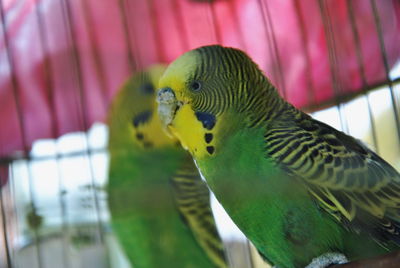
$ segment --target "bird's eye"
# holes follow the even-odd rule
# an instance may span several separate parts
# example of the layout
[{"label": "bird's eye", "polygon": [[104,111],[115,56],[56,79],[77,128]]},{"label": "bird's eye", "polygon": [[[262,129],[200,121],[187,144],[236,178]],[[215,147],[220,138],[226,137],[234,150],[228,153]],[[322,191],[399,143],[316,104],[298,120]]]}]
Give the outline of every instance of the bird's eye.
[{"label": "bird's eye", "polygon": [[198,81],[193,81],[192,83],[191,81],[190,88],[191,90],[196,92],[201,90],[202,86],[200,82]]}]

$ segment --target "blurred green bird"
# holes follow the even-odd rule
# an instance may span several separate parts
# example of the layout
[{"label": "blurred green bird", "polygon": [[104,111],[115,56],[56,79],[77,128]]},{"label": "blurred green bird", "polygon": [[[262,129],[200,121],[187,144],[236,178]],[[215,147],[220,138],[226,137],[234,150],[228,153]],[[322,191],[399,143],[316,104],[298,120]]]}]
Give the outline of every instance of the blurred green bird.
[{"label": "blurred green bird", "polygon": [[165,67],[160,65],[156,65],[142,72],[138,72],[125,83],[113,100],[108,116],[110,165],[108,188],[108,198],[112,227],[129,260],[134,267],[143,268],[170,267],[182,268],[227,267],[222,243],[216,228],[210,205],[210,194],[206,184],[202,181],[190,155],[179,147],[176,141],[163,134],[162,127],[156,111],[155,86]]},{"label": "blurred green bird", "polygon": [[285,101],[255,63],[243,51],[219,46],[205,46],[186,53],[170,64],[160,80],[158,96],[159,114],[167,131],[179,139],[182,145],[192,154],[201,173],[219,201],[237,225],[252,242],[265,259],[279,267],[325,267],[333,263],[340,263],[377,255],[400,248],[400,175],[394,168],[356,139],[312,118]]}]

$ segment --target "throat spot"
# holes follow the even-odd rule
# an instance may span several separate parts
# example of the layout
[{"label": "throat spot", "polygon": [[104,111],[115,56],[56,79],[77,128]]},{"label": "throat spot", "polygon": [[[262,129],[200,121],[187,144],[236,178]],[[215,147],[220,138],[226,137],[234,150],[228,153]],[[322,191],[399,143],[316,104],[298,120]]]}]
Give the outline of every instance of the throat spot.
[{"label": "throat spot", "polygon": [[140,126],[138,125],[144,124],[149,122],[152,116],[152,111],[150,110],[146,110],[134,116],[132,120],[132,125],[133,123],[134,128],[138,128]]},{"label": "throat spot", "polygon": [[211,155],[213,154],[215,150],[214,146],[207,146],[206,148],[207,152]]},{"label": "throat spot", "polygon": [[209,113],[199,112],[195,112],[196,117],[202,124],[204,128],[208,130],[212,130],[214,127],[216,123],[216,117],[213,115]]},{"label": "throat spot", "polygon": [[208,144],[212,141],[213,137],[213,134],[211,133],[206,133],[204,138],[205,138],[206,143]]},{"label": "throat spot", "polygon": [[147,139],[146,134],[140,131],[135,129],[136,131],[135,136],[136,140],[143,148],[148,149],[152,148],[154,146],[153,142]]},{"label": "throat spot", "polygon": [[214,134],[210,131],[213,130],[216,124],[216,118],[213,114],[202,112],[195,112],[195,115],[198,121],[200,121],[203,127],[204,135],[204,139],[203,143],[207,152],[209,155],[213,155],[215,152],[215,147],[212,143],[214,139]]}]

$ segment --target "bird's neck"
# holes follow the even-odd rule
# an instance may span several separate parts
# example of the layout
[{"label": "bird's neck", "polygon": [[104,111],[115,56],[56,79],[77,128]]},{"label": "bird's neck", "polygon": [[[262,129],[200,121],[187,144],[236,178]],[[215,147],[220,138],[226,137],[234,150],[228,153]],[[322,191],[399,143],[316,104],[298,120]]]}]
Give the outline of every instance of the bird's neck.
[{"label": "bird's neck", "polygon": [[244,119],[243,121],[245,125],[240,127],[246,127],[250,128],[266,126],[270,122],[275,120],[276,118],[284,116],[284,114],[288,114],[296,116],[299,111],[294,107],[283,99],[273,85],[269,81],[264,80],[260,84],[255,86],[259,90],[252,90],[251,88],[247,90],[247,94],[243,97],[244,104],[242,104],[238,110],[238,113],[243,115]]}]

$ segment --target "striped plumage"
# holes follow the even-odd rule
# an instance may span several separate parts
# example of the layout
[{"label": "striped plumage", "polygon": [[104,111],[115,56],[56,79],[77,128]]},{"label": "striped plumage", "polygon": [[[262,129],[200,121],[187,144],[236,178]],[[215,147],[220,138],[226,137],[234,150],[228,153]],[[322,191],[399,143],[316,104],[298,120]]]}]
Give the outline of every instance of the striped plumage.
[{"label": "striped plumage", "polygon": [[[171,109],[172,119],[163,121],[168,131],[177,137],[194,158],[199,169],[217,198],[238,226],[266,259],[280,267],[301,267],[307,264],[315,257],[327,252],[342,252],[351,260],[381,254],[400,247],[400,174],[385,161],[355,139],[301,112],[281,98],[274,87],[247,55],[238,50],[219,46],[207,46],[188,52],[169,65],[159,83],[162,88],[158,93],[159,113]],[[208,150],[210,143],[206,141],[206,135],[212,135],[212,150]],[[176,99],[174,104],[163,102],[167,97]]]},{"label": "striped plumage", "polygon": [[[271,157],[277,164],[291,176],[302,179],[309,191],[316,199],[318,204],[349,228],[358,231],[367,231],[378,241],[384,244],[389,240],[395,241],[400,246],[400,177],[396,170],[381,158],[361,143],[350,136],[336,130],[329,126],[293,109],[289,115],[283,114],[271,124],[265,135],[265,140],[267,157]],[[293,113],[298,115],[293,117]]]},{"label": "striped plumage", "polygon": [[[217,232],[210,206],[210,197],[208,188],[199,175],[191,157],[177,145],[176,141],[162,134],[162,128],[155,110],[154,85],[166,67],[155,66],[147,70],[136,74],[130,78],[114,98],[108,117],[110,164],[108,188],[108,202],[111,214],[111,222],[113,230],[117,237],[133,267],[143,268],[166,267],[200,268],[207,267],[227,267],[221,240]],[[190,204],[184,203],[190,199]]]},{"label": "striped plumage", "polygon": [[[269,99],[270,111],[274,111],[279,100],[276,96],[277,92],[273,90],[260,91],[254,90],[257,86],[265,82],[265,77],[251,66],[251,62],[246,61],[247,57],[244,53],[233,53],[229,50],[221,49],[217,45],[211,50],[207,47],[202,47],[196,50],[199,54],[202,60],[196,68],[195,72],[188,75],[188,87],[192,86],[193,81],[207,81],[207,85],[202,85],[201,90],[191,92],[197,97],[192,99],[192,105],[195,110],[218,115],[229,107],[235,109],[241,113],[251,110],[256,110],[257,114],[264,114],[263,110],[258,113],[258,110],[267,108],[266,101]],[[235,88],[235,91],[227,91],[224,81],[229,80],[230,87]],[[214,74],[222,74],[220,79],[213,79]],[[219,58],[225,57],[224,64],[220,64]],[[237,68],[237,62],[243,63],[242,68]],[[245,79],[245,77],[252,77],[255,79],[249,80]],[[245,98],[246,105],[242,105]],[[258,118],[251,118],[256,122]],[[229,79],[235,76],[235,79]]]},{"label": "striped plumage", "polygon": [[188,155],[184,162],[183,160],[181,166],[172,178],[171,182],[173,190],[173,195],[175,199],[178,209],[187,225],[193,230],[196,230],[193,233],[199,243],[218,267],[226,267],[226,262],[223,246],[216,228],[210,204],[210,193],[208,188],[201,178],[192,158]]}]

